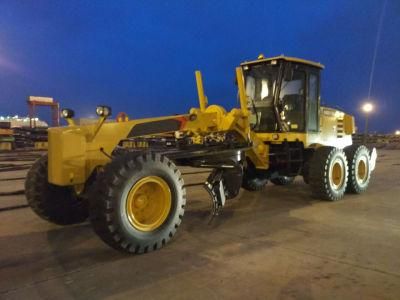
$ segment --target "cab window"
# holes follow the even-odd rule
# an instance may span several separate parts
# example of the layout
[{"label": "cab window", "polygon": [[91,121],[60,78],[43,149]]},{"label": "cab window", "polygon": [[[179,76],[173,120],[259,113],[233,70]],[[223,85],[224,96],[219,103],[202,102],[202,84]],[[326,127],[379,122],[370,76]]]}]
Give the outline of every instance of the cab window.
[{"label": "cab window", "polygon": [[307,126],[309,131],[317,131],[318,129],[318,104],[319,84],[318,77],[315,73],[310,73],[309,77],[308,94],[308,102],[307,107],[308,115],[307,113],[308,119]]},{"label": "cab window", "polygon": [[288,81],[283,80],[281,85],[280,98],[281,109],[280,114],[282,122],[286,128],[284,128],[288,131],[301,132],[305,130],[305,117],[304,119],[305,111],[305,88],[306,74],[304,71],[296,70],[293,73],[292,79]]}]

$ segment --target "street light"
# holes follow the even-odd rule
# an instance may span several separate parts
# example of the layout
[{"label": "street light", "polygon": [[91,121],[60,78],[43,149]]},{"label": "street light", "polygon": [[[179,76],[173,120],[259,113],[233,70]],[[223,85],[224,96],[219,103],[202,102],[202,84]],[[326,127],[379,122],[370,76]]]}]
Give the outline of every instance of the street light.
[{"label": "street light", "polygon": [[395,133],[396,136],[400,136],[400,130],[396,130]]},{"label": "street light", "polygon": [[368,121],[370,113],[374,110],[374,107],[372,103],[368,102],[367,102],[362,105],[362,109],[366,116],[365,121],[365,126],[364,139],[363,143],[366,144],[367,137],[368,131]]},{"label": "street light", "polygon": [[374,108],[373,104],[368,102],[368,103],[363,104],[362,109],[364,112],[368,114],[368,113],[372,112],[372,111]]}]

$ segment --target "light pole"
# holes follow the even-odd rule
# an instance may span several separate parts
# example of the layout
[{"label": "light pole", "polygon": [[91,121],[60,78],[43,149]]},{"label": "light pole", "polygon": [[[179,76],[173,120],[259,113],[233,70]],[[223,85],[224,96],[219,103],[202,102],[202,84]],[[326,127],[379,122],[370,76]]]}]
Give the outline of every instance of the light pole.
[{"label": "light pole", "polygon": [[367,102],[363,104],[362,109],[365,114],[365,124],[364,139],[363,143],[366,144],[368,132],[368,122],[370,113],[373,111],[374,107],[372,103],[368,102]]}]

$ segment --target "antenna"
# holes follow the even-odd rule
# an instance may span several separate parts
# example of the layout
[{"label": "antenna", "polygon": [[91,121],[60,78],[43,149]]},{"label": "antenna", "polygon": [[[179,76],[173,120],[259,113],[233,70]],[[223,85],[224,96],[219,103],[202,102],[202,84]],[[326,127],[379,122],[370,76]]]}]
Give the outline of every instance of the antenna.
[{"label": "antenna", "polygon": [[380,16],[376,38],[374,51],[369,79],[368,99],[370,99],[372,87],[372,85],[375,69],[376,59],[378,50],[378,46],[379,46],[382,28],[387,2],[387,0],[385,0],[383,4],[382,9]]}]

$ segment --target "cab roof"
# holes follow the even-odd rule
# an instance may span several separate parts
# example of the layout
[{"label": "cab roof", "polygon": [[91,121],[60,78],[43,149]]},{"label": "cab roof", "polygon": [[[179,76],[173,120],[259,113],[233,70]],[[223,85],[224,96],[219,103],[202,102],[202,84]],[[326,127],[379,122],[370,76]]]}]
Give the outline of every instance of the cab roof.
[{"label": "cab roof", "polygon": [[254,64],[262,62],[269,62],[281,60],[309,65],[315,67],[322,69],[326,68],[323,64],[316,62],[299,58],[294,57],[290,57],[282,55],[269,58],[266,58],[261,54],[257,60],[250,61],[246,61],[240,64],[242,65],[240,66]]}]

